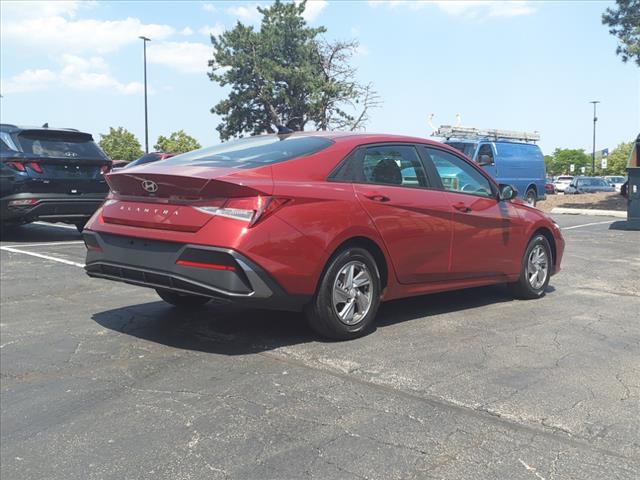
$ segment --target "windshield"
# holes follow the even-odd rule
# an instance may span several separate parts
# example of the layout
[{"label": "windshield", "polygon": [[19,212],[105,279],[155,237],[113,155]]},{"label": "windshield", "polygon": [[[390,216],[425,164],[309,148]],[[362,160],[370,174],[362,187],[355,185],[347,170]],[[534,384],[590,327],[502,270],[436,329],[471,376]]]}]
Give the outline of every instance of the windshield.
[{"label": "windshield", "polygon": [[476,143],[458,142],[444,142],[448,145],[458,150],[466,155],[470,158],[473,158],[477,145]]},{"label": "windshield", "polygon": [[164,161],[164,165],[183,165],[197,162],[197,165],[238,168],[249,168],[276,163],[295,158],[312,154],[322,150],[333,144],[331,140],[322,137],[298,135],[292,136],[263,135],[229,142],[179,155]]},{"label": "windshield", "polygon": [[90,159],[108,160],[106,156],[87,134],[60,132],[24,132],[19,135],[19,142],[23,152],[28,155],[35,155],[43,157]]}]

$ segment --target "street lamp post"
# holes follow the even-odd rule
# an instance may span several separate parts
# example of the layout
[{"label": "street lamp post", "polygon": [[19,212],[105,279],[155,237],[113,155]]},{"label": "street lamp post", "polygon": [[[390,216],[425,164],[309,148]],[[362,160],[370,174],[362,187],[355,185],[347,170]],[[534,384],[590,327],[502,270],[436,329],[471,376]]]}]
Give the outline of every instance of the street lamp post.
[{"label": "street lamp post", "polygon": [[590,101],[592,102],[588,102],[593,104],[593,137],[592,160],[592,175],[595,174],[595,159],[596,137],[596,124],[597,120],[596,109],[596,105],[601,102],[599,101]]},{"label": "street lamp post", "polygon": [[147,95],[147,76],[146,53],[146,43],[151,40],[143,35],[138,37],[143,40],[144,69],[144,96],[145,118],[145,153],[149,153],[148,132],[148,118]]}]

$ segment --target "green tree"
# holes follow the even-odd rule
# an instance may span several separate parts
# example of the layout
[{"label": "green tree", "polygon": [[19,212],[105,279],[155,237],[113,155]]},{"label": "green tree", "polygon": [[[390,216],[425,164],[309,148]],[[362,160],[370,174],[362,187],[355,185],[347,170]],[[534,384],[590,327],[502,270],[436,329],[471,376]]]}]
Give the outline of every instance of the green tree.
[{"label": "green tree", "polygon": [[570,174],[570,164],[576,165],[575,166],[574,174],[580,174],[580,167],[584,166],[590,169],[591,163],[591,157],[585,153],[584,149],[564,149],[556,148],[551,157],[548,159],[549,155],[545,157],[545,163],[547,167],[547,172],[554,175],[563,174]]},{"label": "green tree", "polygon": [[158,151],[169,153],[182,153],[201,148],[201,146],[197,140],[189,135],[181,129],[181,130],[171,133],[169,137],[159,136],[154,148]]},{"label": "green tree", "polygon": [[100,139],[99,144],[103,151],[113,160],[122,160],[131,161],[136,159],[143,155],[143,152],[140,143],[133,134],[123,127],[114,128],[110,126],[108,134],[100,134]]},{"label": "green tree", "polygon": [[[257,9],[263,15],[259,31],[238,22],[234,28],[217,37],[211,36],[214,52],[209,64],[212,69],[209,78],[221,86],[230,86],[229,96],[214,106],[211,111],[223,118],[217,128],[223,140],[245,134],[273,133],[279,125],[295,130],[304,130],[306,126],[313,125],[316,129],[359,128],[367,121],[367,112],[378,103],[378,96],[370,85],[362,86],[355,81],[355,70],[348,62],[359,46],[355,41],[329,43],[320,36],[327,31],[324,27],[309,28],[302,15],[307,1],[285,3],[277,0],[270,7]],[[348,110],[357,110],[361,112],[351,114]]]},{"label": "green tree", "polygon": [[633,142],[623,143],[625,142],[619,144],[616,148],[612,150],[607,158],[607,167],[603,173],[609,175],[613,175],[617,174],[622,175],[626,175],[626,168],[633,146]]},{"label": "green tree", "polygon": [[616,7],[606,9],[602,16],[602,23],[609,27],[609,32],[616,37],[619,43],[616,50],[616,54],[620,55],[625,63],[630,60],[634,61],[640,67],[640,0],[616,0]]}]

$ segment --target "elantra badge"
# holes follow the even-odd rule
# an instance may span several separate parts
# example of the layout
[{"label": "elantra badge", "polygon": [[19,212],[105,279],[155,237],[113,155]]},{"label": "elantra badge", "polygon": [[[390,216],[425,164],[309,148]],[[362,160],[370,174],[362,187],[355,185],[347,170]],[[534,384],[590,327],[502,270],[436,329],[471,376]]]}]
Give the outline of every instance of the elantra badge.
[{"label": "elantra badge", "polygon": [[142,182],[142,186],[146,191],[150,193],[154,193],[158,190],[158,186],[154,181],[150,180],[143,180]]}]

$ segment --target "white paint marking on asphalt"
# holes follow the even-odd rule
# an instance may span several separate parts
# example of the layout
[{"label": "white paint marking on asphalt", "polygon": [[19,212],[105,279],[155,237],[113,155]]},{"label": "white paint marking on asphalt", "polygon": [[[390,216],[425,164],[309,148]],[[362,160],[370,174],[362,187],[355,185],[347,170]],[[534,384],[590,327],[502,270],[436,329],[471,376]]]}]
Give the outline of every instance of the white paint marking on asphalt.
[{"label": "white paint marking on asphalt", "polygon": [[608,221],[596,222],[585,224],[578,225],[574,226],[566,227],[561,228],[561,230],[568,230],[585,227],[589,226],[605,224],[609,224],[614,222],[617,220],[610,220]]},{"label": "white paint marking on asphalt", "polygon": [[1,246],[0,249],[14,253],[19,253],[36,257],[65,264],[74,266],[84,268],[85,265],[77,262],[41,254],[39,253],[24,251],[11,247]]},{"label": "white paint marking on asphalt", "polygon": [[26,247],[47,246],[56,246],[63,245],[78,244],[82,244],[85,242],[81,240],[77,241],[57,242],[47,242],[28,244],[23,244],[9,245],[5,247],[12,248],[22,248]]},{"label": "white paint marking on asphalt", "polygon": [[36,222],[32,222],[33,224],[45,226],[49,226],[61,228],[72,229],[77,231],[77,227],[76,226],[68,225],[53,223],[37,221]]}]

